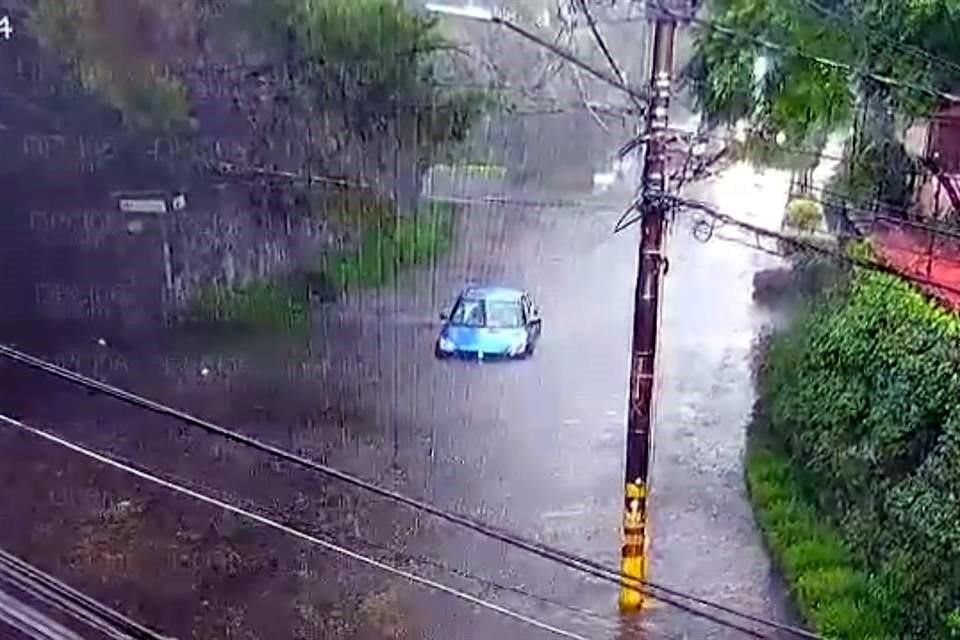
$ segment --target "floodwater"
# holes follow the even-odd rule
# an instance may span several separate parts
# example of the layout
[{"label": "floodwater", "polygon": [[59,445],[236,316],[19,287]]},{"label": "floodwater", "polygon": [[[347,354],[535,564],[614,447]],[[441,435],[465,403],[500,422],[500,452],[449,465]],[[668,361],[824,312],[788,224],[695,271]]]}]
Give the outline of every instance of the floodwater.
[{"label": "floodwater", "polygon": [[[613,187],[584,209],[470,205],[457,216],[457,247],[449,256],[381,291],[365,291],[319,309],[309,335],[168,337],[149,341],[115,341],[94,327],[55,343],[25,332],[15,342],[39,355],[438,505],[611,565],[618,564],[629,340],[638,230],[612,235],[618,196]],[[185,638],[548,638],[550,633],[397,578],[149,486],[24,436],[4,434],[2,522],[0,545],[170,635]],[[18,365],[1,364],[2,412],[55,431],[374,557],[589,638],[740,638],[743,634],[663,605],[649,610],[625,633],[616,616],[617,589],[477,535],[110,399],[89,395]],[[777,259],[728,241],[753,239],[719,228],[707,244],[692,237],[688,215],[680,213],[669,240],[670,265],[665,288],[651,506],[652,580],[778,621],[788,616],[745,497],[742,464],[744,432],[753,400],[748,356],[753,339],[771,319],[751,302],[751,276]],[[532,291],[544,318],[543,339],[533,359],[514,363],[437,362],[432,355],[438,314],[468,280],[520,285]],[[694,187],[690,194],[714,202],[721,210],[769,227],[778,226],[786,195],[787,176],[734,167],[711,184]]]}]

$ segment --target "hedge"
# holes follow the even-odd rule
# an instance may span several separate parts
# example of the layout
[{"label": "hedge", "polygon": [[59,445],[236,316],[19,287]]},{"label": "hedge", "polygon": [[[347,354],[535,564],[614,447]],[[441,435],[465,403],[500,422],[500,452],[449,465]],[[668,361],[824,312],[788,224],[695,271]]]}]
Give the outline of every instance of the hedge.
[{"label": "hedge", "polygon": [[933,640],[960,638],[960,323],[905,283],[885,275],[861,273],[819,300],[784,332],[772,339],[758,383],[766,445],[755,444],[748,463],[748,476],[759,519],[806,615],[820,631],[835,638],[893,638]]},{"label": "hedge", "polygon": [[843,540],[842,533],[824,519],[784,451],[767,438],[758,434],[762,426],[755,423],[750,433],[746,465],[748,489],[758,522],[776,562],[791,588],[793,598],[805,620],[823,636],[839,640],[848,639],[892,640],[896,636],[887,630],[876,615],[877,605],[873,599],[869,572]]}]

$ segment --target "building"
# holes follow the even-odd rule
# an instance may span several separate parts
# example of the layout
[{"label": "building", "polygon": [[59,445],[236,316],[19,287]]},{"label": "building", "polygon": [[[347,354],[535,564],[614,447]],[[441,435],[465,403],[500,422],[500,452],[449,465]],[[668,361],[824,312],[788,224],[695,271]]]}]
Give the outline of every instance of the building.
[{"label": "building", "polygon": [[960,214],[960,105],[952,104],[942,108],[929,118],[909,129],[905,135],[904,142],[908,152],[919,159],[923,169],[917,186],[916,203],[918,211],[923,218],[943,220]]}]

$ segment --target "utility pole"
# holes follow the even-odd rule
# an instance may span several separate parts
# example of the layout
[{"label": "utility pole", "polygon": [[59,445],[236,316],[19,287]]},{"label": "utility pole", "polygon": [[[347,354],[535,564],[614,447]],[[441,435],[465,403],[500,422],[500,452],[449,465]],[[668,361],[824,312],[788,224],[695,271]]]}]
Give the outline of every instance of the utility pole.
[{"label": "utility pole", "polygon": [[[677,8],[678,0],[651,0],[647,6],[654,28],[650,99],[647,114],[646,144],[639,206],[642,218],[632,337],[626,446],[626,474],[621,571],[628,578],[644,580],[647,574],[649,541],[647,527],[648,486],[653,437],[653,397],[660,308],[660,290],[665,267],[664,244],[667,208],[662,195],[667,190],[667,134],[674,59],[674,42],[677,25]],[[621,612],[637,611],[645,604],[642,594],[634,588],[623,586],[620,595]],[[679,11],[689,11],[689,4]]]}]

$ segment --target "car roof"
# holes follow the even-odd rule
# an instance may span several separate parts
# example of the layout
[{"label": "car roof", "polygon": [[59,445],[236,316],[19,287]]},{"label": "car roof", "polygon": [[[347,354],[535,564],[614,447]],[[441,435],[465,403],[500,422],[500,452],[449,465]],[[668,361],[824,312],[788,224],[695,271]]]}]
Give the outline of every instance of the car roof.
[{"label": "car roof", "polygon": [[501,286],[483,286],[481,287],[474,286],[464,289],[461,295],[462,298],[472,300],[491,300],[507,302],[515,302],[520,300],[525,293],[524,291],[514,288]]}]

